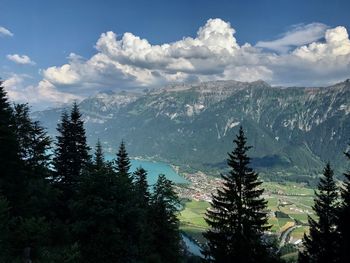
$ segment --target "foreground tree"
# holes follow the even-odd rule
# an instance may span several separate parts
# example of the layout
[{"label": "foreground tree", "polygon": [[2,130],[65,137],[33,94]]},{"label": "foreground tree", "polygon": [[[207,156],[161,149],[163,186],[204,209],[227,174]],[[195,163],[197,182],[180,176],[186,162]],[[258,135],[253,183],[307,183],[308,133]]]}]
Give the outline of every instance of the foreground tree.
[{"label": "foreground tree", "polygon": [[247,145],[247,139],[241,126],[234,142],[236,148],[229,154],[228,165],[231,169],[228,174],[222,176],[224,184],[222,189],[218,189],[212,200],[211,208],[207,210],[206,217],[206,221],[210,228],[204,235],[208,241],[207,245],[204,251],[208,262],[235,262],[239,263],[248,262],[273,262],[273,256],[263,238],[264,231],[268,230],[267,221],[267,203],[261,196],[263,191],[260,187],[262,182],[258,180],[258,174],[249,167],[250,161],[247,152],[251,147]]},{"label": "foreground tree", "polygon": [[[345,173],[344,172],[345,179],[341,193],[342,200],[340,209],[339,218],[339,222],[338,224],[340,236],[340,262],[343,263],[348,262],[349,258],[350,244],[350,227],[349,223],[350,217],[350,170]],[[346,157],[350,160],[350,153],[349,151],[345,153]]]},{"label": "foreground tree", "polygon": [[76,103],[74,102],[70,115],[65,112],[62,113],[61,121],[58,125],[57,129],[58,133],[54,157],[53,161],[54,169],[53,183],[60,192],[59,201],[57,205],[57,216],[64,221],[70,221],[71,217],[69,206],[69,202],[73,199],[77,191],[77,188],[82,179],[83,171],[88,168],[90,162],[89,149],[86,139],[85,131],[81,114]]},{"label": "foreground tree", "polygon": [[13,110],[8,101],[2,81],[0,79],[0,192],[6,199],[9,203],[12,215],[20,215],[26,199],[26,192],[23,171],[23,163],[20,159],[20,154],[19,145],[15,130],[15,124],[13,114]]},{"label": "foreground tree", "polygon": [[31,120],[30,115],[30,110],[27,104],[16,104],[14,107],[14,114],[15,132],[19,146],[19,155],[24,167],[23,168],[23,177],[22,179],[25,184],[27,195],[25,207],[22,210],[22,216],[29,215],[35,215],[39,214],[48,216],[50,207],[50,197],[51,187],[47,179],[52,174],[49,167],[50,163],[50,156],[49,152],[51,144],[51,140],[44,129],[38,121]]},{"label": "foreground tree", "polygon": [[317,217],[316,220],[308,216],[308,222],[310,226],[310,235],[304,235],[304,249],[299,254],[299,263],[332,263],[339,262],[338,248],[340,244],[336,226],[337,221],[338,201],[338,194],[336,185],[333,176],[333,171],[331,168],[329,163],[327,163],[324,169],[323,174],[318,185],[318,190],[315,194],[316,197],[314,201],[315,202],[313,208]]},{"label": "foreground tree", "polygon": [[146,262],[165,262],[172,263],[179,262],[180,258],[180,246],[179,223],[176,213],[178,212],[179,201],[173,187],[173,183],[164,176],[166,175],[160,175],[153,189],[153,193],[151,199],[151,218],[152,240],[151,247],[153,252],[149,261]]},{"label": "foreground tree", "polygon": [[10,243],[11,232],[10,231],[10,219],[9,206],[8,202],[4,197],[0,195],[0,262],[8,262],[10,261],[9,257],[11,248]]},{"label": "foreground tree", "polygon": [[150,226],[151,225],[150,196],[149,187],[147,181],[147,171],[140,167],[133,173],[134,183],[135,203],[137,211],[136,216],[138,217],[137,222],[137,230],[136,228],[137,236],[137,240],[135,240],[137,247],[138,259],[141,261],[147,258],[151,249],[151,240],[152,230]]},{"label": "foreground tree", "polygon": [[122,142],[119,147],[117,158],[114,162],[114,169],[116,180],[115,210],[118,215],[116,218],[116,224],[115,226],[120,236],[120,241],[116,252],[120,257],[121,262],[135,262],[138,257],[138,249],[136,241],[138,237],[138,212],[132,176],[130,170],[131,164],[124,142]]},{"label": "foreground tree", "polygon": [[73,230],[74,235],[77,239],[81,254],[81,262],[123,262],[122,257],[121,248],[124,242],[118,226],[119,222],[119,216],[124,212],[117,209],[118,191],[122,191],[118,187],[116,175],[110,166],[105,162],[101,144],[97,142],[93,163],[91,169],[85,170],[80,184],[77,191],[77,197],[74,201],[72,207],[74,219]]}]

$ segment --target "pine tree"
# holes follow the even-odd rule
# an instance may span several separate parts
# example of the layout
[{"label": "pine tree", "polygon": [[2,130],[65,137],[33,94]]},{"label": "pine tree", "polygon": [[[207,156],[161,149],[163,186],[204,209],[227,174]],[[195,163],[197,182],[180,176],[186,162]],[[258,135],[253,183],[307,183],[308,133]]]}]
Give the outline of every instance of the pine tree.
[{"label": "pine tree", "polygon": [[145,262],[148,257],[149,253],[151,249],[151,240],[152,230],[150,226],[151,222],[150,215],[151,217],[150,204],[150,196],[149,187],[147,181],[147,171],[140,167],[134,172],[134,183],[135,203],[137,220],[137,224],[136,235],[137,239],[135,241],[137,245],[138,260],[141,262]]},{"label": "pine tree", "polygon": [[61,122],[57,126],[57,130],[59,134],[56,138],[56,145],[54,157],[53,162],[55,170],[55,175],[53,178],[53,183],[58,184],[64,184],[68,183],[73,180],[71,177],[69,165],[70,163],[70,155],[71,155],[69,147],[69,140],[71,140],[71,136],[69,127],[70,123],[68,114],[64,111],[61,116]]},{"label": "pine tree", "polygon": [[11,215],[20,215],[22,210],[25,206],[27,194],[26,193],[26,184],[23,171],[24,171],[23,163],[20,159],[20,150],[15,130],[15,126],[13,110],[8,101],[2,81],[0,79],[0,192],[7,200],[11,209]]},{"label": "pine tree", "polygon": [[90,148],[87,144],[87,140],[85,132],[84,124],[81,113],[80,114],[79,108],[76,102],[73,105],[70,116],[70,126],[69,124],[70,133],[72,137],[69,143],[72,154],[71,172],[73,176],[79,177],[83,170],[87,168],[90,162],[90,158],[89,153]]},{"label": "pine tree", "polygon": [[26,196],[27,195],[25,204],[22,210],[21,216],[33,216],[39,214],[48,214],[50,206],[49,202],[51,189],[47,179],[51,175],[49,166],[50,162],[50,154],[48,153],[50,149],[51,139],[37,121],[32,121],[29,115],[29,108],[27,104],[18,104],[14,106],[14,114],[15,132],[17,140],[19,144],[19,155],[24,165],[22,173],[23,175],[22,181],[25,185]]},{"label": "pine tree", "polygon": [[144,209],[146,209],[149,203],[150,197],[149,189],[148,188],[147,175],[147,171],[141,167],[138,167],[134,173],[135,183],[135,192],[138,204],[138,205]]},{"label": "pine tree", "polygon": [[132,180],[131,175],[129,171],[131,166],[130,160],[127,153],[124,141],[122,141],[119,148],[117,155],[117,158],[115,162],[115,167],[117,175],[121,180],[125,180],[125,182],[131,185]]},{"label": "pine tree", "polygon": [[153,255],[151,255],[152,259],[150,262],[165,262],[172,263],[179,262],[180,258],[180,246],[179,223],[176,214],[178,210],[179,201],[174,189],[173,184],[170,180],[166,179],[165,175],[160,175],[153,189],[153,193],[151,197],[151,212],[152,244]]},{"label": "pine tree", "polygon": [[96,170],[100,170],[104,168],[106,165],[104,159],[104,155],[102,147],[100,140],[98,140],[96,144],[94,156],[94,166]]},{"label": "pine tree", "polygon": [[48,153],[51,143],[51,139],[47,134],[45,130],[38,121],[32,121],[30,117],[30,112],[28,104],[16,104],[14,108],[14,114],[15,130],[18,142],[19,142],[20,154],[21,158],[29,168],[35,170],[40,169],[42,173],[46,169],[49,167],[50,156]]},{"label": "pine tree", "polygon": [[117,223],[116,226],[120,234],[122,242],[119,247],[117,253],[122,256],[124,262],[135,261],[138,256],[138,250],[136,242],[138,234],[138,210],[136,206],[136,200],[132,176],[130,172],[131,163],[125,147],[125,143],[122,141],[117,154],[117,158],[114,163],[114,168],[116,176],[116,191],[117,192],[116,199],[116,211],[118,211]]},{"label": "pine tree", "polygon": [[235,149],[229,154],[228,165],[231,169],[228,174],[222,176],[224,183],[223,189],[218,189],[212,200],[211,208],[207,210],[206,217],[206,221],[210,228],[204,235],[208,241],[207,246],[204,252],[207,256],[208,262],[268,262],[272,261],[267,247],[263,240],[263,233],[270,228],[267,225],[267,202],[261,197],[263,190],[259,188],[263,182],[258,180],[258,174],[249,167],[250,159],[247,155],[247,151],[252,147],[246,145],[248,141],[241,126],[239,132],[234,141]]},{"label": "pine tree", "polygon": [[[349,223],[350,217],[350,171],[346,171],[348,172],[344,173],[345,179],[341,192],[341,205],[339,213],[339,220],[338,224],[340,236],[340,252],[339,250],[340,258],[340,262],[343,263],[348,262],[349,258],[350,244],[350,227]],[[345,156],[350,160],[350,151],[345,152]]]},{"label": "pine tree", "polygon": [[57,128],[58,133],[56,144],[55,153],[53,161],[54,168],[53,185],[58,189],[59,193],[55,207],[56,216],[65,224],[72,221],[72,212],[69,206],[76,196],[77,191],[82,179],[83,172],[90,167],[90,163],[89,148],[87,144],[83,120],[76,103],[74,103],[70,115],[65,112],[63,112],[61,120]]},{"label": "pine tree", "polygon": [[123,261],[125,256],[121,251],[124,244],[122,233],[122,226],[119,226],[120,218],[125,213],[119,207],[119,192],[120,190],[115,172],[107,165],[104,159],[101,143],[97,143],[94,155],[94,161],[91,169],[84,171],[84,175],[78,189],[77,196],[73,204],[73,212],[75,220],[73,229],[79,245],[81,253],[82,262],[128,262],[127,260]]},{"label": "pine tree", "polygon": [[9,262],[9,256],[11,248],[10,241],[11,234],[10,227],[10,215],[9,210],[10,210],[8,201],[2,196],[0,194],[0,262]]},{"label": "pine tree", "polygon": [[58,124],[57,130],[59,134],[56,138],[57,138],[54,161],[55,174],[54,181],[64,193],[66,201],[67,200],[72,197],[76,186],[80,181],[83,170],[87,168],[90,162],[89,149],[87,144],[84,126],[81,114],[80,115],[79,109],[76,103],[74,103],[71,112],[70,116],[64,111],[61,118],[61,123]]},{"label": "pine tree", "polygon": [[333,176],[333,171],[329,163],[327,163],[324,169],[322,177],[318,185],[318,190],[315,194],[315,197],[313,209],[317,217],[317,221],[309,216],[308,218],[308,222],[310,226],[310,235],[304,235],[304,250],[299,253],[299,262],[320,263],[326,263],[339,262],[338,248],[339,244],[339,237],[336,229],[338,205],[338,194],[336,185]]}]

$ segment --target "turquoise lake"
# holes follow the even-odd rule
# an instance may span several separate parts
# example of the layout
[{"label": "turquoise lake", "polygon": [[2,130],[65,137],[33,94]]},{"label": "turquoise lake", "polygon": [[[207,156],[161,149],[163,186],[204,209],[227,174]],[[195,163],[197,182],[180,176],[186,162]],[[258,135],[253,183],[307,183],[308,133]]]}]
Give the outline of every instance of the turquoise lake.
[{"label": "turquoise lake", "polygon": [[[169,164],[161,162],[148,161],[144,160],[139,160],[131,159],[131,172],[134,172],[138,167],[142,167],[143,168],[147,171],[148,175],[148,184],[151,185],[155,184],[159,175],[159,174],[163,174],[167,177],[166,178],[177,184],[184,183],[188,183],[188,181],[183,177],[178,174]],[[110,161],[116,157],[113,155],[106,155],[106,159]]]}]

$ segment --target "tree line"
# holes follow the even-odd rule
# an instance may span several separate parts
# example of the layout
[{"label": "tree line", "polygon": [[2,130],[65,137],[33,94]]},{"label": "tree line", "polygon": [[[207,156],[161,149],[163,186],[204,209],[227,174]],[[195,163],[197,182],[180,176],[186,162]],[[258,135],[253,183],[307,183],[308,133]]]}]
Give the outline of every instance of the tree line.
[{"label": "tree line", "polygon": [[[64,262],[68,263],[89,262],[143,262],[156,263],[199,262],[198,258],[188,255],[182,243],[177,216],[179,201],[172,182],[163,175],[159,176],[156,184],[150,187],[147,182],[147,172],[140,166],[134,173],[130,172],[131,163],[123,141],[113,161],[105,161],[102,144],[98,141],[92,154],[87,143],[83,120],[78,105],[74,103],[70,112],[63,112],[57,127],[58,135],[53,142],[39,122],[31,120],[28,104],[10,105],[3,86],[0,81],[0,262]],[[211,207],[207,210],[205,219],[209,227],[204,236],[208,242],[202,247],[205,262],[269,263],[282,262],[275,239],[269,234],[267,201],[263,197],[262,182],[256,172],[250,167],[249,144],[241,126],[227,161],[230,171],[222,176],[223,184],[212,197]],[[340,185],[335,182],[330,164],[326,164],[317,189],[314,207],[316,218],[309,217],[310,233],[304,236],[303,247],[299,253],[299,262],[348,262],[349,237],[350,201],[350,171],[344,174],[346,179]],[[349,160],[350,154],[345,153]]]},{"label": "tree line", "polygon": [[12,105],[8,102],[4,88],[0,82],[0,262],[121,262],[191,262],[191,257],[185,255],[181,245],[177,213],[179,202],[172,183],[164,175],[160,175],[155,185],[151,189],[147,182],[147,171],[140,167],[134,173],[130,172],[130,160],[123,141],[114,161],[105,161],[103,150],[100,141],[95,147],[94,154],[90,155],[91,150],[87,144],[85,131],[81,114],[76,102],[69,113],[64,112],[57,127],[58,134],[54,143],[38,122],[31,120],[28,106],[24,104]]},{"label": "tree line", "polygon": [[[204,251],[207,262],[264,263],[283,262],[273,237],[266,234],[270,227],[267,222],[268,218],[267,202],[262,196],[264,190],[261,186],[262,182],[258,178],[258,174],[251,169],[249,165],[251,160],[246,152],[252,147],[247,145],[247,139],[241,126],[239,132],[234,141],[235,148],[229,155],[227,162],[230,169],[229,173],[222,175],[223,185],[213,196],[211,207],[207,212],[206,219],[210,229],[203,235],[208,239]],[[344,182],[337,185],[331,165],[326,163],[316,191],[313,209],[316,213],[316,218],[308,217],[310,228],[309,235],[304,234],[303,245],[299,252],[298,263],[342,263],[349,262],[350,236],[350,170],[344,174]],[[346,157],[350,160],[350,152],[345,152]]]}]

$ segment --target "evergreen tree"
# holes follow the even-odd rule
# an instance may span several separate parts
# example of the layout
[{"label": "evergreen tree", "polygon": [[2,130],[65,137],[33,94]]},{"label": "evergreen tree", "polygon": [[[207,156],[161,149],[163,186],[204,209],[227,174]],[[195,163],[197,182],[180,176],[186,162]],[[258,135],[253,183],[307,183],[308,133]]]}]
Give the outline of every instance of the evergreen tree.
[{"label": "evergreen tree", "polygon": [[135,193],[137,200],[139,206],[143,209],[147,209],[150,199],[150,195],[148,187],[147,176],[147,171],[141,167],[138,167],[134,173],[135,183],[134,181],[135,187]]},{"label": "evergreen tree", "polygon": [[125,147],[125,143],[121,142],[117,155],[117,158],[114,163],[114,168],[116,175],[116,189],[117,195],[116,197],[115,208],[118,213],[117,222],[116,226],[120,234],[122,242],[118,249],[118,253],[124,261],[122,262],[132,262],[136,260],[138,256],[138,248],[136,242],[138,235],[138,210],[136,204],[135,190],[133,184],[132,175],[130,172],[131,163]]},{"label": "evergreen tree", "polygon": [[310,226],[310,236],[304,235],[304,250],[299,253],[299,262],[320,263],[326,263],[339,262],[338,248],[339,244],[339,239],[336,226],[338,206],[338,194],[336,185],[333,176],[333,171],[329,163],[327,163],[324,169],[322,177],[318,185],[318,190],[315,194],[315,197],[313,209],[317,217],[317,221],[309,216],[308,218],[308,222]]},{"label": "evergreen tree", "polygon": [[102,146],[100,140],[98,140],[95,148],[94,159],[94,163],[93,163],[96,170],[100,170],[104,168],[106,165],[104,160],[104,156]]},{"label": "evergreen tree", "polygon": [[[341,204],[339,216],[338,228],[340,235],[340,252],[339,250],[340,258],[340,262],[343,263],[348,262],[349,258],[350,244],[350,227],[349,223],[350,217],[350,171],[346,171],[348,172],[344,173],[345,179],[341,192]],[[350,151],[345,152],[345,156],[350,160]]]},{"label": "evergreen tree", "polygon": [[[44,128],[40,125],[38,121],[32,121],[29,116],[30,112],[29,108],[27,104],[16,104],[14,108],[14,114],[15,130],[20,150],[20,157],[30,169],[43,171],[48,168],[50,159],[50,155],[48,152],[50,148],[51,143],[51,139],[47,134]],[[47,175],[48,171],[45,171]]]},{"label": "evergreen tree", "polygon": [[151,218],[152,240],[152,247],[151,262],[163,262],[172,263],[179,262],[180,258],[180,246],[179,223],[176,213],[178,212],[179,201],[174,189],[173,184],[170,180],[166,179],[165,175],[160,175],[153,189],[153,192],[151,198]]},{"label": "evergreen tree", "polygon": [[140,167],[134,173],[134,187],[135,199],[137,222],[137,230],[136,228],[137,234],[136,233],[137,240],[135,240],[137,245],[138,261],[143,262],[147,261],[148,256],[151,249],[151,240],[152,230],[150,226],[151,222],[150,215],[151,217],[150,204],[150,196],[149,187],[147,181],[147,171]]},{"label": "evergreen tree", "polygon": [[127,260],[123,261],[125,255],[120,251],[124,243],[123,237],[121,233],[122,228],[118,225],[120,221],[120,217],[125,212],[117,208],[120,188],[118,187],[116,175],[111,168],[105,163],[101,144],[97,143],[94,155],[93,169],[85,170],[84,175],[78,189],[77,197],[74,202],[73,207],[74,216],[75,220],[73,230],[78,242],[81,253],[81,258],[82,262],[128,262]]},{"label": "evergreen tree", "polygon": [[65,112],[62,113],[61,121],[58,125],[57,130],[59,134],[56,138],[57,138],[54,161],[55,174],[54,178],[54,182],[62,192],[62,201],[65,202],[72,198],[76,189],[77,185],[81,179],[82,171],[87,168],[90,162],[89,149],[88,144],[87,146],[85,131],[83,121],[78,106],[74,102],[70,116]]},{"label": "evergreen tree", "polygon": [[122,141],[119,148],[117,155],[117,158],[115,162],[115,167],[117,175],[119,179],[123,180],[130,185],[131,185],[132,181],[131,175],[129,171],[131,166],[130,160],[127,153],[124,141]]},{"label": "evergreen tree", "polygon": [[23,176],[22,181],[25,185],[26,196],[26,200],[20,216],[31,216],[39,214],[44,215],[48,214],[50,203],[51,188],[48,182],[47,178],[51,175],[49,167],[50,159],[49,148],[50,150],[51,139],[37,121],[32,121],[29,115],[29,108],[27,104],[18,104],[14,106],[14,114],[15,132],[18,144],[19,144],[19,154],[24,166],[22,172]]},{"label": "evergreen tree", "polygon": [[7,200],[2,196],[0,194],[0,262],[9,262],[9,256],[11,248],[10,243],[10,236],[11,238],[10,229],[10,221],[9,204]]},{"label": "evergreen tree", "polygon": [[262,182],[258,180],[258,174],[249,167],[250,161],[247,152],[251,147],[246,145],[248,141],[241,126],[234,142],[236,148],[229,154],[228,165],[231,169],[228,174],[222,176],[224,183],[223,189],[218,189],[212,200],[211,208],[207,210],[206,217],[206,221],[210,228],[204,235],[208,241],[207,246],[204,252],[209,262],[218,262],[222,263],[229,262],[271,262],[273,257],[269,255],[269,250],[263,239],[263,233],[270,228],[267,225],[267,203],[261,196],[264,190],[260,188]]},{"label": "evergreen tree", "polygon": [[70,116],[70,126],[69,124],[70,133],[72,137],[69,143],[72,154],[71,171],[72,175],[78,178],[81,174],[83,170],[87,168],[90,162],[90,158],[89,153],[90,148],[87,144],[87,140],[85,132],[84,123],[82,117],[77,104],[76,101],[73,105]]},{"label": "evergreen tree", "polygon": [[19,262],[23,257],[23,252],[28,251],[27,256],[31,258],[29,251],[35,251],[34,259],[39,259],[39,250],[48,247],[49,243],[47,239],[49,235],[46,221],[44,217],[51,206],[49,196],[50,188],[45,179],[49,174],[48,165],[48,157],[45,151],[49,149],[49,138],[41,127],[38,122],[33,122],[29,117],[29,109],[27,105],[16,105],[13,110],[7,101],[5,91],[0,83],[0,141],[1,145],[0,150],[0,188],[1,194],[5,196],[0,198],[0,256],[1,262]]},{"label": "evergreen tree", "polygon": [[26,197],[25,185],[23,175],[23,164],[20,160],[19,146],[15,131],[15,125],[13,115],[13,110],[8,102],[5,90],[2,82],[0,79],[0,172],[0,192],[7,200],[11,208],[11,215],[19,215],[21,212],[21,208],[23,208]]}]

